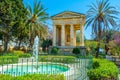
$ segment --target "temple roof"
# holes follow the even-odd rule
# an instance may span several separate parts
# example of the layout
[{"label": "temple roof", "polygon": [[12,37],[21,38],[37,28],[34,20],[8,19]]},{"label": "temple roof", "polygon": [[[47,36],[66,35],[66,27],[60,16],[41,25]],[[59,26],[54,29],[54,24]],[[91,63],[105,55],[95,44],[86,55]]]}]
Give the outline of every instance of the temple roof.
[{"label": "temple roof", "polygon": [[54,15],[51,17],[52,19],[57,18],[67,18],[80,17],[85,17],[85,14],[80,13],[71,11],[65,11]]}]

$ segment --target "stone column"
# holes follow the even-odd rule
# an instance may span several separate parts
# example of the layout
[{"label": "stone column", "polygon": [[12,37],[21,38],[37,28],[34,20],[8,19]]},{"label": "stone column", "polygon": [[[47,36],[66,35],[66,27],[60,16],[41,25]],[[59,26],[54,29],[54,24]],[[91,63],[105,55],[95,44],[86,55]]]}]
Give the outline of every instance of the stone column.
[{"label": "stone column", "polygon": [[53,25],[53,46],[56,46],[56,27],[57,26]]},{"label": "stone column", "polygon": [[74,46],[74,28],[73,23],[70,27],[70,45],[73,46]]},{"label": "stone column", "polygon": [[80,46],[84,46],[84,29],[83,25],[81,25],[80,32]]},{"label": "stone column", "polygon": [[74,27],[74,46],[76,46],[76,29]]},{"label": "stone column", "polygon": [[61,46],[65,46],[65,26],[63,25],[61,25]]}]

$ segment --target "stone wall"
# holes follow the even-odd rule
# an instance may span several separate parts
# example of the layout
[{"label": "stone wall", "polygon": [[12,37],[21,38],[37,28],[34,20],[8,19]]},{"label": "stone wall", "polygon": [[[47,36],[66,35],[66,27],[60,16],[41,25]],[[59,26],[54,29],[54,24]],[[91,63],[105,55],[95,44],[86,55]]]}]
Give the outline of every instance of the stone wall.
[{"label": "stone wall", "polygon": [[120,56],[112,56],[106,55],[106,59],[111,61],[115,62],[116,65],[120,66]]}]

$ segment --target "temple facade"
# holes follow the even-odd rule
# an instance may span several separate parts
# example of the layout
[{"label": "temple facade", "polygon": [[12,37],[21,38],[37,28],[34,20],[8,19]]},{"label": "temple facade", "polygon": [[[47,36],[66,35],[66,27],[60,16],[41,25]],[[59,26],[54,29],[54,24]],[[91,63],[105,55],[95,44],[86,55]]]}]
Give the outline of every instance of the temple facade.
[{"label": "temple facade", "polygon": [[80,36],[79,34],[80,38],[80,42],[79,46],[84,46],[84,26],[86,19],[85,15],[80,13],[68,11],[64,11],[64,12],[57,14],[53,16],[52,15],[53,27],[53,46],[76,46],[76,31],[79,30],[80,30]]}]

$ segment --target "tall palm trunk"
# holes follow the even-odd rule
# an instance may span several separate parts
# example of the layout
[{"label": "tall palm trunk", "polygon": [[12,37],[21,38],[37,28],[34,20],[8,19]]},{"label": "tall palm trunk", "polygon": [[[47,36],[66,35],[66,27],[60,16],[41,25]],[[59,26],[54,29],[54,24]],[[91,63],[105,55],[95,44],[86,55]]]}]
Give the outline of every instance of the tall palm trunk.
[{"label": "tall palm trunk", "polygon": [[34,41],[33,33],[29,33],[31,34],[30,37],[30,49],[31,51]]},{"label": "tall palm trunk", "polygon": [[97,59],[99,55],[100,43],[100,32],[98,35],[98,42],[96,50],[96,57]]},{"label": "tall palm trunk", "polygon": [[30,33],[29,37],[30,45],[30,50],[31,50],[34,43],[34,30],[33,30],[35,25],[36,24],[32,23],[32,27],[30,27]]},{"label": "tall palm trunk", "polygon": [[96,49],[96,58],[98,58],[99,54],[100,45],[101,33],[101,26],[99,21],[98,26],[98,30],[99,28],[98,35],[98,43]]},{"label": "tall palm trunk", "polygon": [[20,46],[22,41],[23,40],[19,39],[18,48],[20,51]]},{"label": "tall palm trunk", "polygon": [[8,39],[9,41],[8,37],[9,38],[8,34],[5,34],[4,37],[4,52],[7,52],[8,48]]},{"label": "tall palm trunk", "polygon": [[106,39],[105,42],[105,48],[104,46],[105,50],[105,54],[107,55],[109,50],[109,47],[107,45],[109,42],[110,41]]}]

